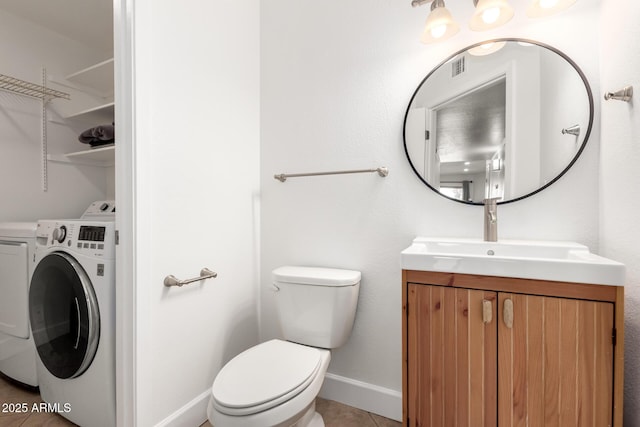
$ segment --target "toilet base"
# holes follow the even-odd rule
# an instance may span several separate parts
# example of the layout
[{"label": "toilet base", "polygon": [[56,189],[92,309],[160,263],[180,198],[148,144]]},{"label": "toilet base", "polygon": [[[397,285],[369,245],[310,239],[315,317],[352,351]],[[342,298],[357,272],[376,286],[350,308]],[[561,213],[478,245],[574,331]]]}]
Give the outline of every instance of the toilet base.
[{"label": "toilet base", "polygon": [[304,415],[295,423],[290,427],[325,427],[324,421],[322,417],[315,409],[315,399],[309,406],[306,410]]},{"label": "toilet base", "polygon": [[313,417],[308,425],[308,427],[325,427],[324,421],[322,417],[319,413],[315,412]]}]

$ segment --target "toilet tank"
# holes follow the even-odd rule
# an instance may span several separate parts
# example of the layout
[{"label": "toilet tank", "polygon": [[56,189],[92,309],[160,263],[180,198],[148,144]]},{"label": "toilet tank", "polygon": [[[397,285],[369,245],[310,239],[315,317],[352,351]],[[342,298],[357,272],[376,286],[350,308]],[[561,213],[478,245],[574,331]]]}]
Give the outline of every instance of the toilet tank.
[{"label": "toilet tank", "polygon": [[291,266],[285,266],[273,270],[273,279],[277,311],[282,332],[286,340],[311,346],[331,349],[341,347],[348,339],[354,323],[361,277],[360,271],[326,268]]}]

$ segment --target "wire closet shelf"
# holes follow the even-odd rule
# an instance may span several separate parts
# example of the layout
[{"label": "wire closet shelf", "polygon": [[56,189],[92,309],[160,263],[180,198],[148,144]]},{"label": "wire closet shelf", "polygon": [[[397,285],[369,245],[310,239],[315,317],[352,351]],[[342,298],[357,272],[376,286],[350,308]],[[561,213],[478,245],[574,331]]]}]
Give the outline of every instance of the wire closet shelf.
[{"label": "wire closet shelf", "polygon": [[33,83],[6,75],[0,73],[0,89],[9,92],[40,99],[47,100],[56,99],[54,98],[70,99],[70,95],[67,93],[52,89],[45,86]]}]

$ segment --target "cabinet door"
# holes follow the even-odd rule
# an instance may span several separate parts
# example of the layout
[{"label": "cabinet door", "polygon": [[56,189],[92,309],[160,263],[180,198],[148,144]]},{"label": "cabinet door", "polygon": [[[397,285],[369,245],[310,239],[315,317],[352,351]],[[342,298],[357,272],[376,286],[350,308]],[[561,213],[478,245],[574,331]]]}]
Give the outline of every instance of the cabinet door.
[{"label": "cabinet door", "polygon": [[[542,426],[546,427],[595,426],[610,426],[612,421],[613,349],[612,335],[614,318],[613,304],[578,300],[499,293],[500,320],[498,324],[499,404],[499,426]],[[507,325],[510,315],[504,306],[512,305],[512,325]]]},{"label": "cabinet door", "polygon": [[[496,293],[456,288],[410,284],[408,290],[408,320],[407,324],[408,360],[408,417],[410,426],[433,427],[495,427],[497,423],[497,330]],[[483,306],[488,313],[483,317]]]}]

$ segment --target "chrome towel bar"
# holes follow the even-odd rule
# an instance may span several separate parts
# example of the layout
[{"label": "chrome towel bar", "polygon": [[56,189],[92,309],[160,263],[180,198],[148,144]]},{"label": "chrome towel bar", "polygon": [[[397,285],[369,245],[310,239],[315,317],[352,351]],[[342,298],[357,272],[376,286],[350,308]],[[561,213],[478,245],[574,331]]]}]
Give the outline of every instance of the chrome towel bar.
[{"label": "chrome towel bar", "polygon": [[181,287],[181,286],[195,282],[217,277],[217,273],[212,271],[207,268],[203,268],[200,272],[200,276],[195,278],[183,280],[177,279],[175,276],[171,275],[166,276],[164,280],[164,285],[168,287],[175,286]]},{"label": "chrome towel bar", "polygon": [[274,175],[274,178],[282,182],[285,182],[287,178],[298,177],[316,176],[329,175],[344,174],[363,173],[372,173],[377,172],[380,177],[386,177],[389,173],[388,168],[384,167],[381,167],[373,169],[351,170],[338,171],[322,172],[304,173],[292,174],[278,174]]}]

